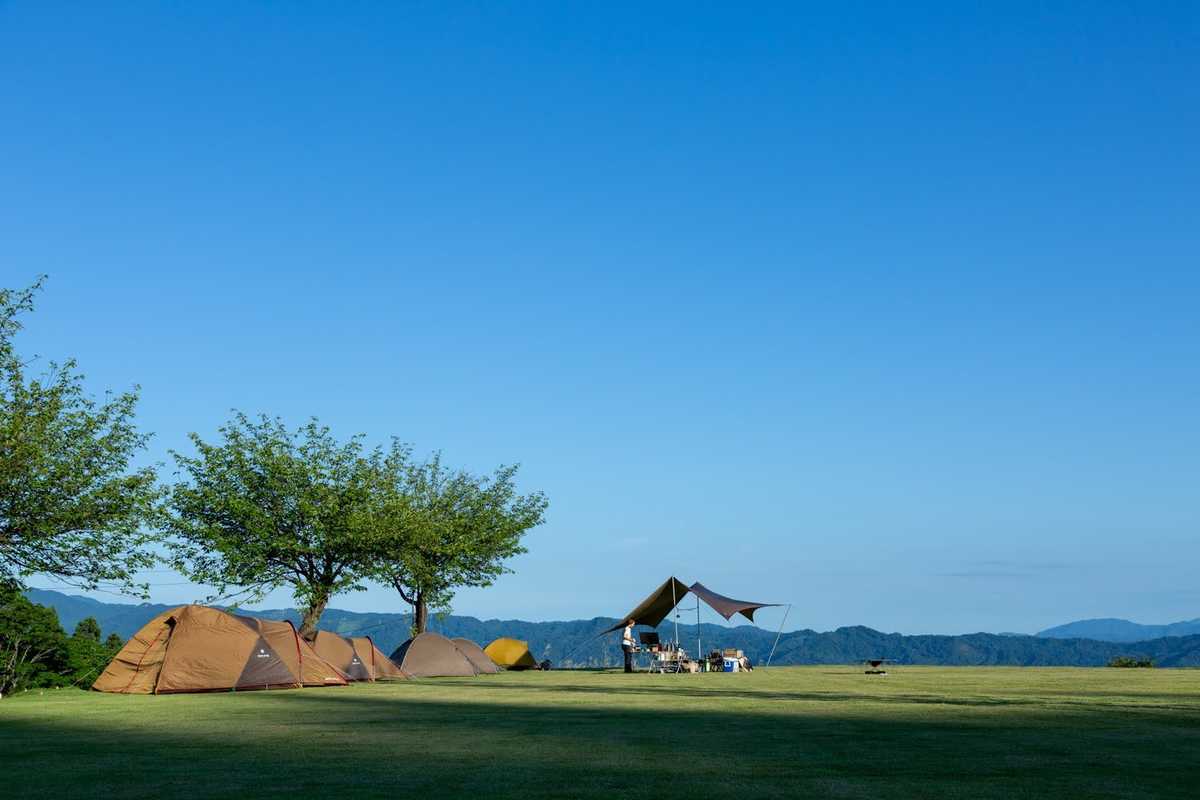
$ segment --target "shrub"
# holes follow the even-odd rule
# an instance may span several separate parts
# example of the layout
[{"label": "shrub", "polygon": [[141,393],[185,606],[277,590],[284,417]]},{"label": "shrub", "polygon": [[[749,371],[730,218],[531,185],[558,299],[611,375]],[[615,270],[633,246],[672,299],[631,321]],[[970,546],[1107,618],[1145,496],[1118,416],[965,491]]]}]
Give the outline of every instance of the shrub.
[{"label": "shrub", "polygon": [[1113,658],[1108,662],[1107,666],[1115,668],[1154,668],[1153,662],[1150,658],[1127,656],[1118,656]]}]

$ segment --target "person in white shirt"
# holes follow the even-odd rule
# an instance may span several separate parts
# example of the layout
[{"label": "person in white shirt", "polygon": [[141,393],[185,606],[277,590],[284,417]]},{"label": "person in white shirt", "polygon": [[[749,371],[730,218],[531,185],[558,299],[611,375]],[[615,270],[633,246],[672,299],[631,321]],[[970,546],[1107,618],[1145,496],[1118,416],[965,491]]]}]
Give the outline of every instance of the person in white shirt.
[{"label": "person in white shirt", "polygon": [[622,648],[624,655],[624,671],[627,673],[633,673],[633,653],[635,648],[633,634],[633,629],[636,623],[634,620],[630,619],[626,623],[623,634],[622,643]]}]

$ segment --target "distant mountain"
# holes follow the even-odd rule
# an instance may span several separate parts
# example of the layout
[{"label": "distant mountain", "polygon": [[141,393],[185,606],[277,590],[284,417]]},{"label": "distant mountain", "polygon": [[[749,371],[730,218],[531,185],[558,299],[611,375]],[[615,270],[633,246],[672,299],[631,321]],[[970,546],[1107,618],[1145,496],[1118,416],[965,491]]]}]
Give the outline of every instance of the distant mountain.
[{"label": "distant mountain", "polygon": [[[981,633],[953,636],[885,634],[859,625],[822,633],[806,629],[781,635],[773,664],[849,664],[869,658],[888,658],[902,664],[952,665],[1099,666],[1120,655],[1152,658],[1158,666],[1200,666],[1200,635],[1174,636],[1129,644],[1076,638],[1066,639]],[[528,641],[533,655],[561,667],[610,666],[620,663],[619,643],[615,635],[599,636],[600,632],[616,623],[616,619],[600,617],[589,620],[538,622],[514,620],[481,620],[471,617],[452,616],[432,621],[431,628],[444,635],[468,637],[484,645],[503,635]],[[152,604],[113,604],[47,590],[33,589],[26,594],[34,602],[55,608],[64,627],[69,631],[82,617],[95,616],[105,634],[116,632],[125,639],[150,619],[171,606]],[[412,619],[409,614],[359,613],[329,608],[322,618],[321,627],[344,634],[369,635],[385,653],[390,653],[407,638]],[[706,624],[699,626],[700,645],[706,650],[715,646],[740,648],[758,664],[765,662],[777,634],[748,625],[731,628]],[[299,622],[299,614],[293,609],[251,611],[254,616]],[[696,652],[697,625],[679,625],[683,646],[690,652]],[[670,623],[658,628],[665,639],[673,635]]]},{"label": "distant mountain", "polygon": [[1145,625],[1118,618],[1102,618],[1076,621],[1047,629],[1038,633],[1037,637],[1060,639],[1083,638],[1109,642],[1127,643],[1144,641],[1166,637],[1180,637],[1200,634],[1200,619],[1161,625]]}]

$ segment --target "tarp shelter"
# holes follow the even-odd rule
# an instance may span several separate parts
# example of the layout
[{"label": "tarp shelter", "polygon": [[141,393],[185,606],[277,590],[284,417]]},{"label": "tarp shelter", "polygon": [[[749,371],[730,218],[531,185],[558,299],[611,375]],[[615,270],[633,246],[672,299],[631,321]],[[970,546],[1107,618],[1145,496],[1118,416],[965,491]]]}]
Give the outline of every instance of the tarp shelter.
[{"label": "tarp shelter", "polygon": [[292,688],[316,685],[346,685],[346,677],[309,648],[290,623],[235,616],[211,607],[191,605],[173,608],[155,617],[131,637],[93,684],[94,689],[107,692],[145,694]]},{"label": "tarp shelter", "polygon": [[538,669],[538,664],[529,649],[527,642],[506,637],[502,637],[492,642],[484,649],[484,653],[498,666],[511,670]]},{"label": "tarp shelter", "polygon": [[780,604],[757,603],[732,599],[712,591],[697,581],[690,587],[690,591],[719,613],[723,617],[728,621],[734,614],[739,613],[752,622],[754,612],[760,608],[777,606]]},{"label": "tarp shelter", "polygon": [[603,633],[608,633],[624,627],[626,621],[632,619],[638,624],[655,627],[665,619],[671,611],[688,592],[689,588],[673,576],[667,580],[629,613],[621,617],[616,624]]},{"label": "tarp shelter", "polygon": [[392,654],[391,659],[407,674],[416,677],[473,677],[478,674],[478,670],[450,639],[434,632],[425,632],[405,642]]},{"label": "tarp shelter", "polygon": [[498,665],[492,661],[480,646],[472,640],[464,638],[455,638],[451,640],[459,650],[472,664],[480,674],[494,674],[501,671]]},{"label": "tarp shelter", "polygon": [[352,681],[371,681],[383,679],[403,679],[407,677],[402,671],[375,647],[370,637],[347,637],[328,631],[318,630],[313,640],[313,647],[317,654],[337,667]]}]

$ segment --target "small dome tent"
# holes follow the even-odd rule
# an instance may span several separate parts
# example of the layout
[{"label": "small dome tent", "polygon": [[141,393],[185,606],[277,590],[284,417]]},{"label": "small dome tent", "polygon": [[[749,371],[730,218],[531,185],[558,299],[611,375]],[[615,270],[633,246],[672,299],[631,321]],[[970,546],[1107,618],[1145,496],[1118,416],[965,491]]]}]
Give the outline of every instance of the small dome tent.
[{"label": "small dome tent", "polygon": [[93,684],[96,691],[135,694],[148,694],[293,688],[303,686],[346,685],[345,676],[312,651],[289,623],[232,615],[214,608],[192,605],[173,608],[155,617],[132,636]]},{"label": "small dome tent", "polygon": [[500,669],[474,641],[464,638],[455,638],[451,640],[459,650],[472,664],[480,674],[491,674],[500,673]]},{"label": "small dome tent", "polygon": [[538,669],[538,663],[530,652],[527,642],[506,637],[502,637],[492,642],[484,649],[484,653],[498,666],[511,670]]},{"label": "small dome tent", "polygon": [[320,656],[340,669],[352,681],[369,681],[393,679],[405,679],[409,677],[382,653],[374,644],[370,637],[347,637],[328,631],[318,630],[313,641],[313,647]]},{"label": "small dome tent", "polygon": [[459,650],[451,640],[437,633],[425,632],[405,642],[392,654],[391,659],[404,673],[416,677],[475,677],[479,672],[471,661]]}]

